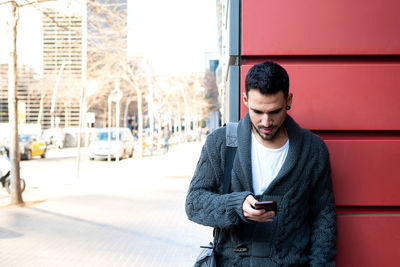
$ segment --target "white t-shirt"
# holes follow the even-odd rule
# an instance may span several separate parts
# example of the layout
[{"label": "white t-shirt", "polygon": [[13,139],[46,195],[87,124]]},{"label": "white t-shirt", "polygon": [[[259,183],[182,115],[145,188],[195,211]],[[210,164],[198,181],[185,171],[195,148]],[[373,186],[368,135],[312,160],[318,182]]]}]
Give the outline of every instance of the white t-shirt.
[{"label": "white t-shirt", "polygon": [[264,146],[258,141],[252,132],[251,149],[252,173],[253,190],[256,195],[261,195],[268,187],[273,180],[277,175],[281,168],[286,158],[289,148],[289,139],[281,148],[275,149],[270,149]]}]

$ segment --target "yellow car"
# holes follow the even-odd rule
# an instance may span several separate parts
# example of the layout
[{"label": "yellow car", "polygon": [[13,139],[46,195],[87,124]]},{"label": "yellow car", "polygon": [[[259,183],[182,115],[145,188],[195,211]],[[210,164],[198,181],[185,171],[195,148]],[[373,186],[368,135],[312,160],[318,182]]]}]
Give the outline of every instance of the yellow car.
[{"label": "yellow car", "polygon": [[36,156],[40,156],[41,158],[45,158],[46,156],[46,149],[47,151],[46,143],[40,138],[36,135],[28,134],[21,134],[19,135],[20,151],[21,159],[24,159],[29,160],[33,157]]}]

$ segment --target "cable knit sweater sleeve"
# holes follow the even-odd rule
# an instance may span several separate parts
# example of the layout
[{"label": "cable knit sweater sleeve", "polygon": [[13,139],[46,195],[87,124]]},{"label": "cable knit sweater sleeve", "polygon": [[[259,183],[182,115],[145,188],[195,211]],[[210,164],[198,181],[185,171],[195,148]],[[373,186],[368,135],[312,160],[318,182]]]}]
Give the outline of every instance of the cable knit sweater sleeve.
[{"label": "cable knit sweater sleeve", "polygon": [[226,228],[236,225],[242,220],[246,220],[243,215],[242,210],[242,204],[247,195],[251,194],[251,192],[233,192],[229,194],[221,194],[223,179],[223,167],[225,163],[224,157],[225,155],[225,128],[219,128],[207,137],[206,143],[203,147],[197,166],[188,191],[185,208],[189,219],[197,223],[208,226]]},{"label": "cable knit sweater sleeve", "polygon": [[314,153],[319,157],[314,159],[319,162],[315,171],[315,173],[310,203],[313,208],[311,210],[312,233],[311,237],[310,260],[310,266],[335,266],[336,244],[336,215],[334,197],[332,186],[328,149],[321,139],[317,138],[317,143],[321,143],[316,147],[319,147],[319,153]]}]

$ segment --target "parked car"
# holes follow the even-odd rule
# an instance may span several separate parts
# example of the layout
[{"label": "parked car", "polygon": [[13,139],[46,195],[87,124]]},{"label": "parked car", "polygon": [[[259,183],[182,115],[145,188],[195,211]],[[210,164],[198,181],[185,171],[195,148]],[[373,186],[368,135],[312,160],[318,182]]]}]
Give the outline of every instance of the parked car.
[{"label": "parked car", "polygon": [[31,157],[39,156],[42,158],[46,158],[47,147],[45,141],[38,136],[33,134],[20,134],[19,137],[19,142],[21,159],[24,159],[29,160],[33,158]]},{"label": "parked car", "polygon": [[119,134],[117,139],[116,129],[111,127],[111,137],[109,141],[109,132],[108,128],[101,128],[96,130],[97,132],[89,147],[89,157],[92,161],[96,158],[101,159],[107,159],[109,154],[112,159],[115,159],[116,157],[123,158],[132,157],[134,152],[134,148],[135,140],[129,128],[119,128]]},{"label": "parked car", "polygon": [[[19,145],[20,157],[23,161],[23,159],[29,160],[33,158],[31,157],[39,156],[42,158],[46,158],[47,147],[46,142],[36,134],[19,134]],[[0,143],[4,146],[7,151],[9,151],[10,137],[6,136]]]}]

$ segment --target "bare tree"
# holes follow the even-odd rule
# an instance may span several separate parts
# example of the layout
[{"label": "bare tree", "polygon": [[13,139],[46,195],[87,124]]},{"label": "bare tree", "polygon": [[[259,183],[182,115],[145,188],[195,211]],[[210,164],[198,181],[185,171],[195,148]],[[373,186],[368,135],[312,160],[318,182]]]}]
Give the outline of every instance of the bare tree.
[{"label": "bare tree", "polygon": [[20,161],[18,131],[17,105],[18,101],[17,86],[18,82],[17,61],[17,36],[18,32],[17,29],[19,18],[19,8],[27,5],[31,5],[37,3],[44,2],[46,1],[32,1],[34,2],[25,1],[25,4],[19,4],[14,0],[1,3],[0,4],[10,4],[11,14],[9,23],[11,31],[11,37],[10,48],[11,46],[9,61],[8,75],[9,95],[9,122],[11,127],[10,141],[10,145],[9,149],[11,165],[10,177],[11,181],[11,204],[23,205],[22,192],[20,184]]},{"label": "bare tree", "polygon": [[171,116],[175,118],[174,120],[179,126],[182,121],[184,122],[185,133],[180,132],[182,138],[186,139],[190,132],[191,126],[195,129],[199,126],[200,120],[206,116],[208,108],[207,101],[205,97],[205,88],[202,82],[204,75],[193,74],[192,75],[178,76],[172,76],[168,77],[168,93],[164,93],[164,97],[163,103],[167,102],[167,105],[161,105],[161,112],[170,112]]},{"label": "bare tree", "polygon": [[207,71],[204,76],[202,83],[204,88],[205,88],[205,97],[208,104],[208,109],[216,111],[219,110],[218,91],[218,89],[215,75],[209,71]]},{"label": "bare tree", "polygon": [[[133,110],[129,109],[130,103],[136,103],[137,109],[132,111],[138,115],[137,130],[139,145],[139,155],[143,156],[143,123],[144,103],[143,99],[148,89],[148,83],[146,77],[146,71],[144,67],[147,62],[143,57],[138,57],[134,59],[128,59],[127,54],[127,16],[125,3],[113,2],[115,3],[103,3],[99,1],[91,0],[88,4],[88,80],[95,80],[98,84],[98,89],[91,96],[87,98],[87,111],[93,111],[98,114],[98,118],[103,115],[102,121],[106,121],[108,116],[104,116],[107,114],[107,100],[110,93],[113,89],[114,80],[119,80],[120,84],[120,88],[123,93],[123,97],[120,104],[126,107],[121,109],[124,113],[124,119],[123,124],[127,126],[128,112]],[[107,122],[108,125],[113,122]]]},{"label": "bare tree", "polygon": [[10,144],[9,150],[11,165],[10,177],[11,181],[11,204],[18,204],[20,205],[24,203],[22,197],[20,182],[20,166],[19,161],[20,157],[19,150],[18,127],[17,110],[17,84],[18,80],[17,71],[17,50],[16,46],[17,42],[17,27],[19,18],[18,15],[18,4],[14,1],[10,1],[11,11],[10,27],[12,31],[12,36],[11,49],[9,61],[9,74],[8,78],[9,90],[9,122],[11,127]]}]

